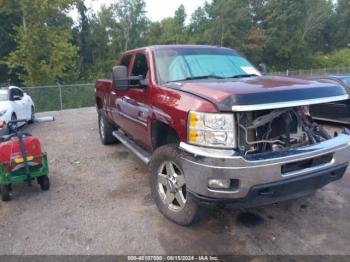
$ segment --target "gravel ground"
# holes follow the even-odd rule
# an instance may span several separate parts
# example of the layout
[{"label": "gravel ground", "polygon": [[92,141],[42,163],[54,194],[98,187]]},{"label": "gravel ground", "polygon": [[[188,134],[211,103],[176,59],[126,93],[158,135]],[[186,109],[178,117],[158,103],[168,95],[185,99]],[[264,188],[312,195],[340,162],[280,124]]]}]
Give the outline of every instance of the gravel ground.
[{"label": "gravel ground", "polygon": [[199,223],[187,228],[179,226],[165,219],[158,211],[150,197],[147,168],[122,145],[104,146],[99,141],[96,112],[94,108],[83,109],[49,113],[57,118],[55,122],[35,124],[29,127],[31,132],[40,137],[44,148],[49,153],[50,167],[51,191],[41,192],[37,185],[30,188],[23,184],[14,186],[13,200],[7,203],[0,203],[0,254],[167,254],[350,254],[350,176],[346,175],[342,180],[329,185],[312,196],[288,203],[246,210],[203,210]]}]

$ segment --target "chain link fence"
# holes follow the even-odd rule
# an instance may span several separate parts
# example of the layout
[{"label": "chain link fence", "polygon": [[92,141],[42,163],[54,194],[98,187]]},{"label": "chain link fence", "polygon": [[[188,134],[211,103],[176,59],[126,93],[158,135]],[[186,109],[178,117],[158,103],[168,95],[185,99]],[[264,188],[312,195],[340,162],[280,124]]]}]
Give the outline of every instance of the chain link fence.
[{"label": "chain link fence", "polygon": [[[54,111],[94,106],[95,105],[94,90],[94,83],[84,83],[80,84],[60,85],[61,84],[44,86],[22,87],[32,98],[36,106],[36,112]],[[350,75],[350,66],[348,67],[324,68],[319,69],[297,70],[288,70],[281,72],[276,72],[270,73],[270,75],[285,76],[293,76],[312,77],[324,75]],[[5,84],[1,84],[0,86],[6,86]]]},{"label": "chain link fence", "polygon": [[31,96],[35,104],[37,112],[54,111],[94,106],[95,105],[94,92],[94,83],[86,83],[88,84],[56,85],[45,86],[27,87],[23,87],[24,91]]},{"label": "chain link fence", "polygon": [[293,76],[312,77],[326,75],[350,75],[350,66],[348,67],[342,67],[322,68],[316,69],[296,70],[288,70],[280,72],[274,72],[270,73],[271,75],[280,76]]}]

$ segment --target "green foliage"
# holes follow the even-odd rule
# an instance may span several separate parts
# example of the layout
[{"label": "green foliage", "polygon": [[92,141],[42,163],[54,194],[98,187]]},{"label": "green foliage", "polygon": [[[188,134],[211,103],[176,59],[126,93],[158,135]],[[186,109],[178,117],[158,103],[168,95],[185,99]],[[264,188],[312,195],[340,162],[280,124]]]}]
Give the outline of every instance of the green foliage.
[{"label": "green foliage", "polygon": [[336,48],[349,47],[350,49],[350,1],[348,0],[338,0],[338,5],[337,5],[333,27],[334,31],[333,40],[334,38],[333,44]]},{"label": "green foliage", "polygon": [[267,27],[266,32],[268,49],[265,50],[265,58],[267,58],[269,65],[273,61],[275,67],[284,69],[293,66],[297,67],[300,66],[299,61],[301,61],[310,55],[310,51],[303,37],[303,31],[302,26],[306,13],[304,6],[305,1],[297,0],[298,1],[288,0],[270,0],[267,5],[266,15],[266,21]]},{"label": "green foliage", "polygon": [[2,1],[6,6],[6,12],[13,13],[20,12],[22,20],[22,25],[16,28],[16,36],[17,48],[9,54],[6,61],[8,66],[14,70],[20,70],[18,74],[20,79],[26,84],[34,84],[53,83],[57,81],[65,81],[74,79],[75,60],[77,55],[78,48],[74,46],[70,43],[70,31],[67,27],[68,23],[67,17],[63,13],[72,3],[72,1],[64,0],[47,1],[37,0],[31,1],[27,0],[15,1]]},{"label": "green foliage", "polygon": [[91,35],[91,30],[88,16],[87,11],[88,11],[85,5],[83,0],[77,0],[76,5],[77,10],[79,14],[80,18],[78,27],[73,28],[73,41],[75,45],[79,46],[79,53],[78,70],[80,79],[85,79],[88,70],[92,63],[92,51],[90,39]]},{"label": "green foliage", "polygon": [[160,22],[154,22],[150,24],[149,29],[145,36],[146,38],[146,42],[148,45],[161,44],[183,44],[188,43],[186,30],[185,26],[186,14],[185,9],[182,4],[175,12],[175,16],[164,19]]},{"label": "green foliage", "polygon": [[117,26],[116,22],[113,18],[113,8],[104,6],[99,12],[91,17],[89,21],[89,28],[90,30],[87,36],[87,41],[89,45],[89,49],[91,57],[89,58],[91,59],[90,63],[84,63],[86,69],[82,73],[81,79],[88,80],[93,80],[97,78],[106,77],[110,77],[111,69],[120,53],[122,49],[120,37]]},{"label": "green foliage", "polygon": [[103,6],[99,12],[88,17],[86,8],[82,0],[79,0],[77,7],[80,15],[80,21],[79,26],[74,28],[74,34],[75,42],[79,47],[80,51],[79,56],[79,79],[92,81],[97,78],[106,77],[110,78],[111,69],[120,53],[126,50],[144,46],[146,41],[144,35],[148,28],[149,23],[145,13],[145,2],[142,0],[122,0],[108,6]]},{"label": "green foliage", "polygon": [[238,50],[242,50],[247,38],[247,34],[251,28],[252,24],[249,12],[249,2],[245,1],[219,0],[214,0],[211,5],[207,6],[207,10],[210,20],[211,25],[205,33],[205,36],[209,44],[216,45],[224,46],[234,48]]},{"label": "green foliage", "polygon": [[350,64],[350,49],[348,48],[343,48],[345,49],[336,50],[328,54],[325,54],[319,53],[315,55],[315,62],[318,67],[348,67]]},{"label": "green foliage", "polygon": [[11,14],[4,13],[0,13],[0,40],[1,38],[0,45],[0,83],[4,83],[9,81],[12,82],[19,82],[15,74],[11,74],[9,69],[6,64],[4,60],[13,49],[16,48],[15,33],[14,27],[20,25],[20,16],[18,12]]},{"label": "green foliage", "polygon": [[321,48],[318,46],[324,41],[322,38],[322,32],[331,18],[332,12],[332,4],[327,0],[315,0],[311,1],[303,0],[269,0],[266,5],[266,24],[265,26],[267,42],[264,51],[264,60],[276,69],[294,69],[308,67],[313,63],[313,53]]},{"label": "green foliage", "polygon": [[[78,80],[91,81],[97,78],[110,77],[112,67],[122,51],[155,44],[206,44],[230,47],[242,53],[256,64],[263,62],[267,64],[271,70],[298,69],[313,67],[349,65],[347,54],[350,47],[350,0],[342,0],[213,0],[197,8],[193,14],[187,15],[183,5],[179,6],[172,17],[168,17],[158,22],[150,22],[146,15],[146,0],[117,0],[112,4],[103,7],[96,14],[87,9],[84,0],[0,0],[0,82],[18,82],[17,75],[25,85],[35,85]],[[74,24],[67,11],[74,6],[78,12],[79,16],[78,24]]]},{"label": "green foliage", "polygon": [[141,47],[143,43],[142,35],[146,30],[148,25],[148,21],[145,9],[146,5],[144,0],[120,0],[114,5],[112,5],[114,18],[117,22],[118,29],[121,39],[122,50],[124,51],[138,47]]},{"label": "green foliage", "polygon": [[189,39],[189,43],[194,44],[205,44],[206,40],[204,39],[204,35],[208,27],[209,19],[208,15],[204,7],[198,7],[194,12],[191,17],[190,23],[188,26],[188,31],[191,36]]}]

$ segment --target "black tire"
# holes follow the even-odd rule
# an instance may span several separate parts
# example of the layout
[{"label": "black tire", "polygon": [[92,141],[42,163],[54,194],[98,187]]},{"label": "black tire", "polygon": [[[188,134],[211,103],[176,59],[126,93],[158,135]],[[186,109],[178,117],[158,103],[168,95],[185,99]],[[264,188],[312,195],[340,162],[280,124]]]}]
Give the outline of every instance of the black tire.
[{"label": "black tire", "polygon": [[33,106],[31,108],[31,117],[29,121],[27,121],[31,124],[34,123],[35,119],[35,110]]},{"label": "black tire", "polygon": [[104,145],[109,145],[119,143],[119,141],[113,136],[112,132],[116,130],[114,126],[110,123],[106,117],[104,112],[101,110],[100,109],[98,116],[98,121],[99,131],[101,142]]},{"label": "black tire", "polygon": [[10,201],[10,186],[6,185],[2,185],[0,186],[1,192],[1,197],[2,201],[6,202],[9,201]]},{"label": "black tire", "polygon": [[[150,172],[150,178],[151,190],[152,196],[157,206],[160,211],[165,217],[178,224],[183,226],[187,226],[194,222],[197,217],[199,206],[195,200],[193,195],[188,192],[181,195],[185,196],[185,205],[178,210],[171,209],[172,203],[178,203],[176,197],[171,204],[165,204],[166,200],[162,199],[162,193],[164,198],[164,190],[163,193],[161,191],[162,184],[159,180],[159,174],[164,165],[166,163],[170,162],[174,164],[176,169],[176,173],[184,174],[182,167],[181,162],[179,155],[177,151],[177,144],[171,144],[160,147],[156,150],[153,155],[149,166]],[[184,181],[184,187],[182,187],[182,191],[186,188],[185,179]],[[172,194],[177,194],[170,191],[168,191]]]},{"label": "black tire", "polygon": [[[8,131],[9,133],[13,133],[13,131],[17,129],[17,124],[12,124],[10,125],[9,123],[8,127]],[[17,119],[17,117],[15,113],[12,113],[11,117],[11,121],[16,121]]]},{"label": "black tire", "polygon": [[45,176],[38,177],[37,179],[39,184],[42,191],[46,191],[50,189],[50,183],[49,178],[46,174]]},{"label": "black tire", "polygon": [[11,121],[16,121],[17,119],[17,117],[15,113],[12,113],[11,117]]}]

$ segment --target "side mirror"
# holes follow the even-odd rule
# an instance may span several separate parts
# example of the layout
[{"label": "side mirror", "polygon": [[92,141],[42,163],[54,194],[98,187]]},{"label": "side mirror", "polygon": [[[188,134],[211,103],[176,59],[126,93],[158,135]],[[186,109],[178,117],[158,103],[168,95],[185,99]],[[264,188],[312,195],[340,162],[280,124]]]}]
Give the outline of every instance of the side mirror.
[{"label": "side mirror", "polygon": [[112,79],[112,83],[114,88],[120,90],[126,90],[130,87],[138,87],[143,88],[148,85],[148,80],[144,79],[142,75],[138,76],[128,76],[128,69],[125,65],[121,65],[113,67]]},{"label": "side mirror", "polygon": [[267,73],[268,73],[266,64],[262,63],[261,62],[258,66],[258,68],[261,74],[263,75],[267,75]]},{"label": "side mirror", "polygon": [[121,65],[113,67],[112,80],[113,87],[121,90],[125,90],[127,89],[129,84],[128,75],[128,70],[127,66]]}]

